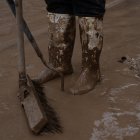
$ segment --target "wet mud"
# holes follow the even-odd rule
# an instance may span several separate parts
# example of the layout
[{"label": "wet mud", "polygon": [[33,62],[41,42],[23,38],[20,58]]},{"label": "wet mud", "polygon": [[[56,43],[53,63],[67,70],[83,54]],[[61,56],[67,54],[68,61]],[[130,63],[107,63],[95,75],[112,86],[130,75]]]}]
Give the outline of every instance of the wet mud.
[{"label": "wet mud", "polygon": [[[140,97],[139,93],[140,89],[140,81],[139,77],[135,75],[135,71],[131,70],[127,64],[118,63],[118,60],[123,56],[129,56],[136,59],[140,57],[140,43],[139,39],[140,35],[139,29],[140,21],[138,17],[140,16],[140,2],[137,0],[128,0],[108,9],[104,18],[104,46],[102,51],[100,63],[101,67],[102,82],[97,85],[96,88],[87,94],[79,96],[73,96],[69,94],[69,89],[73,84],[79,75],[81,70],[81,49],[79,31],[77,31],[76,41],[72,61],[74,72],[72,75],[65,77],[65,92],[61,92],[60,87],[60,80],[59,78],[44,85],[45,87],[45,92],[49,103],[56,111],[60,119],[61,125],[63,128],[63,133],[59,134],[48,134],[39,136],[35,136],[29,131],[24,114],[17,97],[18,91],[18,83],[17,60],[18,56],[16,46],[16,27],[15,20],[7,6],[5,1],[0,1],[0,10],[1,8],[0,17],[0,87],[1,91],[0,98],[0,140],[13,140],[17,139],[26,140],[72,140],[130,140],[140,140]],[[29,0],[24,2],[24,14],[25,18],[28,22],[29,26],[46,58],[48,58],[47,44],[48,45],[47,39],[48,35],[47,26],[48,22],[46,16],[45,6],[43,1],[36,0],[36,1]],[[27,39],[25,37],[27,73],[33,78],[44,68],[40,61],[36,56]],[[78,23],[77,28],[78,30]]]}]

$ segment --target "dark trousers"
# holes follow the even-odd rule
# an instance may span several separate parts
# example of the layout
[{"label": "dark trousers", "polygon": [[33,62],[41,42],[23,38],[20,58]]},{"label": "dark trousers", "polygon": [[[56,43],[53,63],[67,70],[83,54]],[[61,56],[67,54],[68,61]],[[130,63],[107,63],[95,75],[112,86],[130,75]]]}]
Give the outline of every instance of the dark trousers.
[{"label": "dark trousers", "polygon": [[102,17],[104,15],[105,11],[105,0],[45,0],[46,4],[47,4],[47,8],[48,12],[64,14],[69,14],[77,16],[94,17]]}]

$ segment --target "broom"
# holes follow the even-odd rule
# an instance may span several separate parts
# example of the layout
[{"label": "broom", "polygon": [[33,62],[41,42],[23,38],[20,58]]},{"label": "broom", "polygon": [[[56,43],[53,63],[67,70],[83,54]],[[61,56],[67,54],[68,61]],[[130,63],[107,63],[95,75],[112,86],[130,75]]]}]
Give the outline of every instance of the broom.
[{"label": "broom", "polygon": [[[22,105],[23,105],[28,121],[29,125],[31,129],[34,133],[38,134],[42,132],[51,132],[53,133],[58,132],[62,132],[62,128],[60,124],[60,122],[56,113],[53,108],[49,105],[46,97],[42,87],[36,83],[32,81],[28,75],[26,75],[25,60],[24,44],[23,25],[22,5],[22,0],[15,0],[16,9],[17,17],[18,37],[18,41],[19,61],[19,83],[20,95],[19,97]],[[37,113],[39,114],[34,114]]]}]

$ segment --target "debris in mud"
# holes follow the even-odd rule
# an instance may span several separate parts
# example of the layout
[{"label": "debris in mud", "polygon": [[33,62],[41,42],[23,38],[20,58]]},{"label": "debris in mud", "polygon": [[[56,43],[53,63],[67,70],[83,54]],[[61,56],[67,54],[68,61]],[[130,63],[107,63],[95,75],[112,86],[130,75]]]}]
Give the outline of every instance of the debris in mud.
[{"label": "debris in mud", "polygon": [[103,115],[101,120],[98,120],[94,122],[95,127],[94,127],[91,139],[89,140],[109,140],[107,139],[111,138],[119,140],[123,140],[125,136],[126,137],[129,136],[133,136],[139,132],[139,125],[135,125],[137,124],[130,122],[132,123],[126,123],[128,124],[124,127],[121,127],[121,123],[120,125],[119,120],[122,117],[134,117],[137,122],[139,122],[139,119],[138,114],[140,113],[134,112],[130,112],[124,111],[126,112],[120,112],[116,113],[110,112],[105,112]]},{"label": "debris in mud", "polygon": [[115,88],[111,88],[108,92],[108,97],[110,104],[108,111],[105,111],[100,119],[94,121],[94,125],[92,135],[90,139],[91,140],[110,140],[108,139],[115,140],[123,140],[128,138],[126,137],[132,137],[136,135],[140,132],[140,105],[139,98],[136,96],[139,96],[139,93],[135,92],[128,92],[130,93],[126,92],[133,87],[135,87],[134,88],[139,86],[139,83],[129,83]]},{"label": "debris in mud", "polygon": [[127,65],[129,69],[133,71],[139,78],[140,76],[140,58],[139,57],[135,59],[136,58],[132,58],[128,56],[124,56],[119,60],[117,61],[119,62]]},{"label": "debris in mud", "polygon": [[122,63],[127,59],[124,55],[120,60],[117,61],[121,63]]}]

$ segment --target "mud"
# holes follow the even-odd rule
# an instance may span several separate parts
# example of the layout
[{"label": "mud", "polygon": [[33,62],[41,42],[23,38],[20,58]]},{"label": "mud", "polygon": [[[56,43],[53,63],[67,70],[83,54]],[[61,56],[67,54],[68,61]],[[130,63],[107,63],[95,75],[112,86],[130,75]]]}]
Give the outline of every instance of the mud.
[{"label": "mud", "polygon": [[[41,136],[34,136],[29,130],[18,99],[17,100],[18,86],[17,60],[16,37],[16,31],[15,20],[7,6],[5,1],[0,1],[0,10],[1,8],[0,17],[0,87],[1,91],[0,98],[0,140],[14,140],[18,139],[25,140],[34,140],[38,139],[43,140],[99,140],[140,140],[140,97],[139,93],[140,89],[140,81],[138,77],[135,77],[134,71],[129,70],[128,66],[117,62],[121,57],[127,55],[133,58],[137,58],[140,54],[140,43],[139,39],[140,35],[140,21],[138,17],[140,16],[140,2],[137,0],[127,0],[107,10],[104,20],[104,45],[101,57],[101,65],[102,81],[94,90],[87,94],[80,96],[73,96],[68,94],[68,90],[77,78],[80,73],[81,67],[81,52],[80,41],[78,31],[75,45],[73,59],[74,74],[65,78],[66,83],[65,87],[66,91],[61,93],[60,88],[60,78],[50,82],[45,85],[45,91],[48,101],[58,114],[60,118],[61,124],[63,127],[63,134],[49,134]],[[36,0],[36,1],[29,0],[24,2],[24,15],[44,55],[47,54],[47,46],[48,42],[46,41],[48,37],[47,27],[48,21],[47,22],[45,7],[43,1]],[[27,70],[29,74],[33,78],[42,70],[43,66],[40,61],[36,56],[27,39],[25,39],[26,51],[26,58]]]}]

